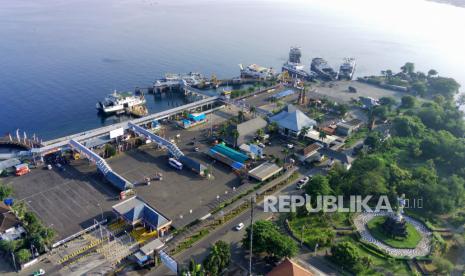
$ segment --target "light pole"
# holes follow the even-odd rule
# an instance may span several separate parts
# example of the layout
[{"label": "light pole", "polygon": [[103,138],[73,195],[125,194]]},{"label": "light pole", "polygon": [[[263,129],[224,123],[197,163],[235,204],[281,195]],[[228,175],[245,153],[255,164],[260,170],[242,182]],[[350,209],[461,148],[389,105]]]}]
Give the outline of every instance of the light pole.
[{"label": "light pole", "polygon": [[301,230],[301,240],[300,245],[302,248],[303,242],[303,234],[305,227],[306,226],[302,225]]},{"label": "light pole", "polygon": [[104,219],[103,215],[103,211],[102,207],[100,203],[97,203],[97,206],[100,207],[101,213],[101,221],[102,223]]},{"label": "light pole", "polygon": [[249,275],[252,276],[252,263],[253,245],[253,213],[255,200],[255,196],[252,196],[250,200],[251,206],[251,210],[250,227],[250,243],[249,268]]}]

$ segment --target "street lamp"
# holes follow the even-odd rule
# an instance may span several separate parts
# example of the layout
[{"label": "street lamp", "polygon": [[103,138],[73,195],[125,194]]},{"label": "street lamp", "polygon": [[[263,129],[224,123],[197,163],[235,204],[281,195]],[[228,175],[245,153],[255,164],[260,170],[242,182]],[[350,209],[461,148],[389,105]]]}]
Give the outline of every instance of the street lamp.
[{"label": "street lamp", "polygon": [[252,263],[253,245],[253,216],[254,204],[256,200],[255,196],[250,197],[251,209],[250,228],[250,243],[249,268],[249,275],[252,276]]},{"label": "street lamp", "polygon": [[102,223],[104,219],[103,215],[103,211],[102,207],[100,203],[97,203],[97,205],[100,209],[101,213],[101,221]]}]

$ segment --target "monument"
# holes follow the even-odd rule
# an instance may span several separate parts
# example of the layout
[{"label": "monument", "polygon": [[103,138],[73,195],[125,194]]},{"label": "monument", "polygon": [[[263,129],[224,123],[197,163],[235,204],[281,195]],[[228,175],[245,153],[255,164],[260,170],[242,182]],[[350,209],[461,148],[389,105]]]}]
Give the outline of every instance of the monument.
[{"label": "monument", "polygon": [[406,222],[404,217],[403,216],[403,210],[406,204],[405,195],[403,194],[402,196],[397,198],[398,202],[398,206],[397,210],[396,215],[392,216],[388,216],[382,225],[382,228],[386,235],[388,235],[392,237],[399,237],[404,238],[408,235]]}]

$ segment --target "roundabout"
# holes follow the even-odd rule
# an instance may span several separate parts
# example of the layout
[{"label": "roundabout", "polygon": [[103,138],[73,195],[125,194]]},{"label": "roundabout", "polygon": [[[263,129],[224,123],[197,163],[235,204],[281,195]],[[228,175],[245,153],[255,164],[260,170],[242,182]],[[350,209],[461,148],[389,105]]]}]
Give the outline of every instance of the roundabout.
[{"label": "roundabout", "polygon": [[362,213],[354,218],[354,225],[361,236],[361,240],[373,244],[390,255],[396,257],[414,257],[425,256],[430,253],[431,245],[431,232],[420,222],[407,216],[402,217],[405,219],[408,234],[405,239],[399,239],[386,235],[381,229],[381,225],[386,218],[395,216],[395,214],[386,212],[380,212],[376,213]]}]

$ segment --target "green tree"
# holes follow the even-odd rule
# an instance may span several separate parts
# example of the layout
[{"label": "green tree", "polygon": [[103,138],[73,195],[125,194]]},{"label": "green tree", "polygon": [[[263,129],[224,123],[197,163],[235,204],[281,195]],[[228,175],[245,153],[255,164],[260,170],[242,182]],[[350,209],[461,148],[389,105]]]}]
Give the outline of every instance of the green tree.
[{"label": "green tree", "polygon": [[397,101],[392,97],[383,97],[379,99],[380,103],[380,104],[385,106],[387,107],[390,112],[391,110],[393,105],[394,107],[397,103]]},{"label": "green tree", "polygon": [[299,135],[301,139],[304,139],[310,130],[310,129],[311,128],[306,126],[302,128],[299,134]]},{"label": "green tree", "polygon": [[24,248],[19,250],[15,253],[15,257],[18,262],[22,264],[25,263],[30,260],[31,256],[31,254],[29,250]]},{"label": "green tree", "polygon": [[415,105],[415,101],[416,103],[415,97],[408,95],[401,97],[401,107],[406,108],[413,108]]},{"label": "green tree", "polygon": [[364,144],[368,146],[372,149],[375,150],[379,148],[381,146],[382,142],[382,134],[378,131],[373,131],[368,134],[364,141]]},{"label": "green tree", "polygon": [[[281,259],[285,257],[292,257],[296,255],[298,250],[296,242],[286,235],[280,233],[278,227],[270,221],[259,220],[254,223],[253,230],[253,254],[260,254],[264,253],[271,256]],[[246,228],[246,233],[242,241],[243,249],[249,249],[250,241],[250,227]]]},{"label": "green tree", "polygon": [[412,137],[414,136],[418,137],[422,135],[426,128],[424,124],[422,123],[418,117],[414,116],[398,116],[400,117],[396,117],[393,121],[393,128],[398,136],[408,137]]},{"label": "green tree", "polygon": [[243,122],[245,119],[245,113],[242,111],[238,111],[238,113],[237,117],[239,122]]},{"label": "green tree", "polygon": [[457,104],[460,106],[464,106],[465,104],[465,93],[462,93],[457,99]]},{"label": "green tree", "polygon": [[355,273],[359,273],[368,268],[371,261],[370,259],[363,259],[358,249],[353,243],[349,242],[341,242],[331,247],[331,252],[332,254],[331,259],[336,263],[343,268],[351,271]]},{"label": "green tree", "polygon": [[256,115],[257,110],[255,106],[250,106],[249,110],[251,114],[255,117]]},{"label": "green tree", "polygon": [[415,81],[411,86],[411,88],[414,92],[423,97],[424,96],[425,96],[428,90],[428,89],[427,85],[423,82],[419,81]]},{"label": "green tree", "polygon": [[438,256],[433,258],[433,264],[436,268],[436,272],[440,274],[441,275],[449,275],[449,273],[453,271],[454,265],[448,260]]},{"label": "green tree", "polygon": [[347,105],[345,104],[340,104],[337,106],[337,110],[341,116],[345,116],[349,109]]},{"label": "green tree", "polygon": [[328,178],[322,175],[318,174],[313,177],[305,187],[305,192],[311,197],[311,201],[313,205],[314,204],[317,196],[331,195],[333,194],[333,190],[331,188],[329,184]]},{"label": "green tree", "polygon": [[201,264],[196,263],[194,259],[191,258],[190,262],[189,263],[188,269],[184,269],[181,273],[182,276],[205,276],[205,274]]},{"label": "green tree", "polygon": [[268,131],[268,132],[272,133],[276,133],[278,129],[278,125],[277,122],[271,122],[270,125],[269,123],[267,127]]},{"label": "green tree", "polygon": [[373,115],[383,120],[387,119],[389,112],[387,107],[385,106],[377,106],[372,109],[372,111]]},{"label": "green tree", "polygon": [[458,93],[459,87],[460,89],[460,84],[452,78],[438,77],[434,77],[436,78],[430,78],[428,82],[429,86],[429,91],[431,95],[439,94],[444,96],[445,98],[452,99],[455,94]]},{"label": "green tree", "polygon": [[393,74],[393,71],[389,69],[387,70],[386,71],[386,77],[388,80],[392,78]]},{"label": "green tree", "polygon": [[225,137],[226,136],[228,132],[229,126],[226,122],[225,124],[222,124],[218,131],[218,135],[221,137]]},{"label": "green tree", "polygon": [[18,243],[14,241],[4,240],[0,240],[0,250],[4,252],[8,253],[16,251],[18,247]]},{"label": "green tree", "polygon": [[220,240],[215,243],[211,248],[208,257],[204,261],[204,268],[208,275],[220,275],[223,270],[229,266],[231,259],[231,252],[230,245],[225,242]]},{"label": "green tree", "polygon": [[8,185],[3,185],[1,182],[0,185],[0,201],[2,201],[7,198],[11,196],[13,192],[13,191],[12,187]]},{"label": "green tree", "polygon": [[430,78],[437,75],[439,73],[434,69],[430,69],[427,74],[428,78]]},{"label": "green tree", "polygon": [[27,209],[26,205],[24,201],[16,201],[12,207],[12,209],[15,213],[17,217],[21,220],[23,220],[25,215],[27,211]]},{"label": "green tree", "polygon": [[320,131],[319,134],[319,140],[320,138],[323,142],[325,138],[326,140],[327,135],[324,131]]},{"label": "green tree", "polygon": [[112,156],[116,155],[116,149],[113,145],[109,144],[105,144],[104,149],[104,154],[106,158],[112,157]]},{"label": "green tree", "polygon": [[405,65],[401,67],[402,72],[406,74],[410,74],[409,75],[413,74],[415,70],[415,67],[414,63],[410,62],[408,62],[404,64]]},{"label": "green tree", "polygon": [[237,140],[240,134],[239,133],[237,129],[233,129],[231,133],[232,136],[234,140],[234,147],[237,147]]},{"label": "green tree", "polygon": [[265,135],[265,131],[262,129],[258,129],[256,133],[256,134],[260,139],[261,141]]}]

